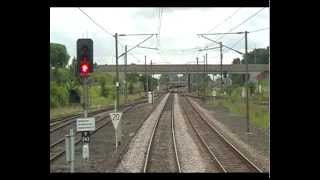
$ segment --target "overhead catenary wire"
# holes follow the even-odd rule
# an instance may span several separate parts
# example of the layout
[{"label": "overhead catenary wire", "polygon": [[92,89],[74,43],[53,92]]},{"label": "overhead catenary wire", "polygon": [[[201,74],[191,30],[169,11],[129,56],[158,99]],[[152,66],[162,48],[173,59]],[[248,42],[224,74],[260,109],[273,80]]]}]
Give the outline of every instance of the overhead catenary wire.
[{"label": "overhead catenary wire", "polygon": [[262,31],[269,29],[269,27],[264,28],[251,31],[248,32],[252,33]]},{"label": "overhead catenary wire", "polygon": [[[233,48],[241,42],[245,37],[243,37],[237,41],[232,45],[229,47]],[[229,49],[225,49],[223,50],[224,52],[222,53],[226,53],[231,50]]]},{"label": "overhead catenary wire", "polygon": [[258,14],[263,10],[264,10],[265,7],[263,7],[263,8],[259,10],[253,14],[243,21],[229,30],[228,32],[231,32],[242,25],[243,24],[247,22],[249,20],[254,17]]},{"label": "overhead catenary wire", "polygon": [[[250,16],[243,21],[238,24],[235,26],[231,28],[226,32],[229,33],[236,29],[248,21],[252,18],[259,14],[261,11],[265,9],[265,7],[264,7],[260,9]],[[222,35],[218,38],[214,41],[218,41],[220,40],[228,34],[224,34]],[[209,46],[213,44],[214,43],[211,43],[206,46]]]},{"label": "overhead catenary wire", "polygon": [[[114,34],[109,31],[97,22],[84,11],[80,8],[78,8],[80,11],[81,12],[88,18],[90,18],[88,19],[92,21],[90,22],[92,22],[101,29],[105,32],[113,37],[114,37]],[[139,59],[130,52],[128,54],[133,57],[140,62],[142,61]],[[124,45],[118,41],[118,44],[122,46],[123,49],[124,47]]]},{"label": "overhead catenary wire", "polygon": [[[241,38],[233,44],[230,46],[229,47],[233,49],[233,48],[241,42],[244,38],[243,36],[242,38]],[[226,54],[231,50],[227,48],[223,48],[222,51],[223,54]],[[213,57],[212,59],[219,59],[220,55],[218,52],[218,55]]]},{"label": "overhead catenary wire", "polygon": [[[79,8],[78,8],[81,13],[85,15],[88,19],[106,33],[114,37],[114,35],[112,32],[105,28],[100,24],[93,18],[88,15],[83,9]],[[158,46],[161,51],[162,51],[160,47],[160,38],[161,27],[163,24],[163,14],[164,8],[159,8],[158,13],[159,26],[158,27],[159,36],[156,37],[158,41],[157,43],[159,44]],[[209,30],[211,31],[219,27],[224,24],[227,20],[228,21],[238,13],[241,8],[238,8],[231,14],[223,20],[223,21],[216,25],[211,29]],[[197,52],[198,47],[194,48],[183,49],[171,50],[165,50],[165,51],[189,53],[188,51],[190,51],[190,54],[188,55],[194,55],[193,53],[194,51],[196,55],[200,52]],[[240,23],[230,29],[229,31],[233,31],[235,29],[239,27],[243,24],[247,22],[263,10],[265,8],[263,8],[261,9],[250,16]],[[251,33],[262,31],[270,28],[262,28],[264,29],[259,29],[252,31],[248,31]],[[134,56],[131,52],[128,52],[128,56],[129,55],[134,58],[141,62],[143,62],[138,58]],[[125,46],[120,42],[118,42],[119,45],[123,47]],[[160,50],[159,52],[159,53],[161,57]],[[157,14],[156,12],[155,15]],[[224,37],[219,37],[222,38]]]},{"label": "overhead catenary wire", "polygon": [[80,8],[77,8],[86,16],[95,24],[105,32],[112,36],[115,36],[113,34],[106,29],[101,25],[98,23],[85,12]]},{"label": "overhead catenary wire", "polygon": [[230,19],[240,10],[242,9],[240,8],[238,8],[238,9],[234,11],[231,15],[224,19],[223,21],[216,25],[208,31],[207,32],[207,33],[212,32],[212,31],[220,26]]}]

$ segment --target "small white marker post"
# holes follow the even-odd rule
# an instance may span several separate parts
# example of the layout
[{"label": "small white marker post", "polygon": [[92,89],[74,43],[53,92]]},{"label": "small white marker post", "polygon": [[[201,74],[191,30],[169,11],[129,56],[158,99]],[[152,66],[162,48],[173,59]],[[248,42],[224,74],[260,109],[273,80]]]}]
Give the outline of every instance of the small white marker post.
[{"label": "small white marker post", "polygon": [[216,92],[217,91],[213,90],[212,93],[213,105],[215,101]]},{"label": "small white marker post", "polygon": [[69,135],[65,135],[65,140],[66,156],[66,160],[69,165],[70,163],[70,172],[73,173],[74,171],[74,149],[75,151],[74,144],[74,140],[75,138],[73,133],[73,129],[70,129],[69,131]]},{"label": "small white marker post", "polygon": [[89,158],[89,144],[87,143],[86,142],[83,146],[83,158],[84,160],[88,160]]},{"label": "small white marker post", "polygon": [[241,96],[243,100],[246,96],[246,92],[244,86],[242,89]]}]

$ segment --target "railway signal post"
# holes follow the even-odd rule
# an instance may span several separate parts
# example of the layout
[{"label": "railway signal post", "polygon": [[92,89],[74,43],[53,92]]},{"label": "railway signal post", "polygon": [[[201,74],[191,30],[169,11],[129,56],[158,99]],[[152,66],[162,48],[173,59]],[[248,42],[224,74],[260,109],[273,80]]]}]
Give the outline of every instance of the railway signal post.
[{"label": "railway signal post", "polygon": [[[77,119],[77,131],[82,131],[82,135],[83,151],[82,150],[83,159],[89,159],[89,150],[90,134],[90,130],[92,130],[92,120],[94,125],[94,119],[88,118],[88,79],[89,73],[93,73],[93,43],[92,39],[78,39],[77,42],[77,55],[78,73],[82,79],[83,80],[84,106],[84,118],[82,119]],[[91,125],[91,127],[82,127],[79,125],[81,120],[82,121],[90,121],[89,125]]]}]

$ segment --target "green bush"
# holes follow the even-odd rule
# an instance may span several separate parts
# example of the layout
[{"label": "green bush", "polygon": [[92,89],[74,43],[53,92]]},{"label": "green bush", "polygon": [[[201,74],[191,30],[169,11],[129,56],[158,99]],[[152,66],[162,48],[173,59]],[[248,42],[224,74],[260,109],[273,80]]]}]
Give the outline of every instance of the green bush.
[{"label": "green bush", "polygon": [[248,82],[248,86],[250,95],[253,94],[256,87],[254,86],[256,86],[254,82]]},{"label": "green bush", "polygon": [[106,97],[108,97],[109,93],[109,89],[106,88],[106,82],[105,81],[101,81],[100,86],[101,92],[101,96]]},{"label": "green bush", "polygon": [[57,83],[53,82],[52,81],[50,88],[50,103],[51,107],[57,107],[64,106],[69,104],[68,99],[69,101],[69,94],[68,89],[64,86],[58,85]]},{"label": "green bush", "polygon": [[132,83],[129,83],[129,87],[128,88],[129,94],[133,94],[134,87]]}]

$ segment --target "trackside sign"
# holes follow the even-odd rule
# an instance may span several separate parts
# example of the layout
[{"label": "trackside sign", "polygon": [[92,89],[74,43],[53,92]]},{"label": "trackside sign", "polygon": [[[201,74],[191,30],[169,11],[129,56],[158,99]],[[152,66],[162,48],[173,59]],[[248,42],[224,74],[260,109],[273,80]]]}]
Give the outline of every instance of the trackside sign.
[{"label": "trackside sign", "polygon": [[95,118],[91,117],[92,118],[77,118],[77,131],[94,131],[95,129]]}]

